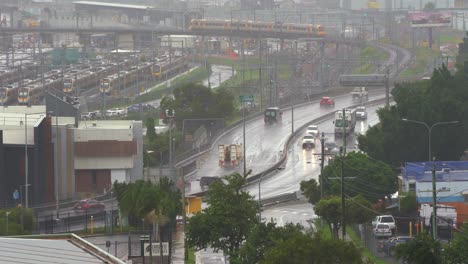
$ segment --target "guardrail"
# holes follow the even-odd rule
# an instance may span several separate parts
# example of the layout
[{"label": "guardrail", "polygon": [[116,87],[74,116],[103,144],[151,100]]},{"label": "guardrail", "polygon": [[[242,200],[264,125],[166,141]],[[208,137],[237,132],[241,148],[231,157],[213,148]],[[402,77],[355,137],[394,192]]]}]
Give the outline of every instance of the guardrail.
[{"label": "guardrail", "polygon": [[[288,154],[288,150],[292,143],[297,138],[299,134],[302,134],[305,129],[311,124],[321,122],[325,120],[329,119],[334,116],[335,112],[331,112],[320,117],[312,120],[301,126],[297,129],[295,131],[292,135],[289,136],[283,150],[283,155],[281,159],[271,167],[266,170],[262,172],[247,178],[247,184],[251,184],[261,179],[266,179],[272,176],[272,172],[283,165],[286,162]],[[363,105],[367,106],[371,106],[380,104],[385,102],[385,98],[381,98],[363,103]],[[360,106],[361,104],[354,104],[356,105],[349,106],[349,108]]]},{"label": "guardrail", "polygon": [[[214,137],[215,139],[210,143],[204,145],[196,149],[187,152],[180,155],[175,158],[175,168],[180,167],[187,163],[189,163],[195,159],[199,156],[204,154],[209,151],[211,151],[213,147],[220,138],[242,124],[243,120],[241,119],[230,125],[224,128],[220,134]],[[337,89],[329,89],[312,94],[309,98],[305,98],[299,102],[295,102],[295,108],[303,106],[314,102],[323,96],[327,95],[331,95],[331,96],[344,93],[353,89],[348,87],[345,88],[341,87]],[[251,115],[247,116],[245,121],[249,122],[263,115],[263,112],[258,112]],[[279,106],[283,109],[286,110],[291,108],[290,101]]]}]

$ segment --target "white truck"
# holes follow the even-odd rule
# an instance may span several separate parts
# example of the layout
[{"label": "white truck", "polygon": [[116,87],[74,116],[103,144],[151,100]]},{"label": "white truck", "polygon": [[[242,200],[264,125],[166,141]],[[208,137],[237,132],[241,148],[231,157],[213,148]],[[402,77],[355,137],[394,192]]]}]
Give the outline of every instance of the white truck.
[{"label": "white truck", "polygon": [[243,158],[243,145],[239,144],[232,144],[230,145],[218,145],[219,161],[219,166],[225,167],[226,166],[234,166],[238,165]]},{"label": "white truck", "polygon": [[334,130],[335,134],[335,137],[338,137],[343,136],[343,133],[347,136],[354,132],[356,123],[356,109],[345,109],[344,112],[344,118],[343,115],[343,110],[336,111],[335,114],[335,118],[334,122],[335,126]]},{"label": "white truck", "polygon": [[[437,206],[437,226],[440,228],[447,228],[451,225],[456,228],[457,220],[457,212],[455,207],[439,204]],[[432,224],[433,207],[432,204],[422,204],[419,211],[420,217],[424,218],[424,224],[428,229]]]},{"label": "white truck", "polygon": [[355,87],[351,93],[352,98],[355,99],[368,99],[368,92],[366,88],[367,87]]}]

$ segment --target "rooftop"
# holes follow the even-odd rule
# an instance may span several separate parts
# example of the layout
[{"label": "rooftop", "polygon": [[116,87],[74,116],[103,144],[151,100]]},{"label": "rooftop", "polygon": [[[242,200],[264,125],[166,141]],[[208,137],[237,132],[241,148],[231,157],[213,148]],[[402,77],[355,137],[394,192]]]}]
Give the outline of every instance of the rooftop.
[{"label": "rooftop", "polygon": [[123,8],[134,9],[145,10],[153,8],[152,6],[135,5],[131,4],[120,4],[105,2],[84,1],[74,1],[73,4],[82,5],[86,5],[100,7],[104,7]]},{"label": "rooftop", "polygon": [[420,182],[432,181],[432,169],[435,164],[436,177],[437,181],[468,181],[468,161],[436,161],[434,162],[409,162],[405,163],[405,167],[402,168],[402,175],[405,180],[413,179]]},{"label": "rooftop", "polygon": [[2,250],[0,253],[0,263],[59,263],[69,264],[88,263],[115,263],[119,264],[124,262],[116,258],[88,242],[73,234],[60,234],[62,235],[36,236],[4,237],[0,237],[0,246]]}]

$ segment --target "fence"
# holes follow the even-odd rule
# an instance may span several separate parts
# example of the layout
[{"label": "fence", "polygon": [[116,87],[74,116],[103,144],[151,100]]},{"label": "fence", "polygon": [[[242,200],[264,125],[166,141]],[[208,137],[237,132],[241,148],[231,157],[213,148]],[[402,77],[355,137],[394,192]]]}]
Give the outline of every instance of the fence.
[{"label": "fence", "polygon": [[107,210],[109,211],[93,212],[79,212],[71,211],[58,213],[60,214],[51,213],[50,215],[38,216],[36,214],[36,232],[46,234],[79,232],[90,233],[98,231],[106,233],[114,233],[120,225],[118,210]]}]

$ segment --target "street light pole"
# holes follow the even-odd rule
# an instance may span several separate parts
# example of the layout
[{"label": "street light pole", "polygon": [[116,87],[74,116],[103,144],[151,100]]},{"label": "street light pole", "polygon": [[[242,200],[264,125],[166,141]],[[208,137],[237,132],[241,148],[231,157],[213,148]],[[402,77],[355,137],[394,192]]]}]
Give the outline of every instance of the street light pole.
[{"label": "street light pole", "polygon": [[[433,239],[436,240],[437,238],[437,202],[436,179],[435,168],[435,164],[433,161],[431,170],[432,174],[432,192],[433,214],[432,221],[433,235]],[[427,123],[423,122],[404,118],[402,121],[406,122],[419,124],[424,126],[427,128],[428,132],[428,160],[430,163],[432,159],[431,146],[432,129],[437,126],[450,124],[454,124],[459,123],[459,121],[439,122],[433,124],[433,125],[429,126]]]},{"label": "street light pole", "polygon": [[28,208],[28,185],[29,187],[28,180],[29,168],[28,155],[28,151],[27,132],[27,115],[25,112],[25,147],[24,152],[25,150],[25,207]]}]

